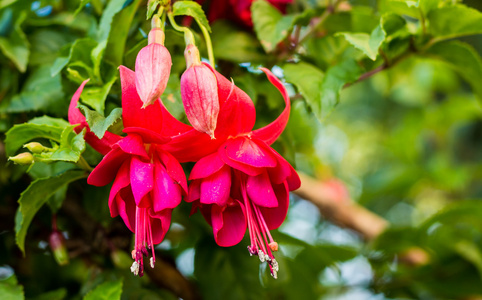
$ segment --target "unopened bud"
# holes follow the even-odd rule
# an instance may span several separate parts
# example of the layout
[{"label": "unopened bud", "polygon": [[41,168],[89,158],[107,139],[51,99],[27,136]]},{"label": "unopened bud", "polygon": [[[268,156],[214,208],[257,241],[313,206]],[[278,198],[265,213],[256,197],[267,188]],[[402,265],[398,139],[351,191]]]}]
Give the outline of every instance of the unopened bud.
[{"label": "unopened bud", "polygon": [[198,49],[193,45],[188,45],[185,52],[186,64],[188,67],[181,77],[181,94],[183,103],[187,117],[192,126],[198,131],[203,132],[209,135],[214,139],[214,132],[216,128],[218,115],[220,110],[216,76],[211,68],[204,64],[200,63]]},{"label": "unopened bud", "polygon": [[49,243],[53,253],[55,259],[58,264],[62,266],[68,264],[69,262],[69,258],[65,245],[65,240],[61,232],[54,230],[50,235],[49,239]]},{"label": "unopened bud", "polygon": [[143,107],[146,107],[156,101],[162,94],[166,88],[170,73],[172,63],[170,54],[166,47],[162,46],[164,39],[164,33],[159,28],[153,28],[149,34],[149,45],[141,49],[138,54],[136,59],[135,70],[136,88],[139,96],[143,103]]},{"label": "unopened bud", "polygon": [[37,142],[31,142],[24,145],[23,146],[23,147],[28,149],[31,152],[36,154],[40,154],[41,153],[49,150],[49,148],[45,147],[41,144]]},{"label": "unopened bud", "polygon": [[7,158],[17,164],[24,165],[30,165],[34,163],[34,158],[32,154],[28,152],[25,152],[12,157]]}]

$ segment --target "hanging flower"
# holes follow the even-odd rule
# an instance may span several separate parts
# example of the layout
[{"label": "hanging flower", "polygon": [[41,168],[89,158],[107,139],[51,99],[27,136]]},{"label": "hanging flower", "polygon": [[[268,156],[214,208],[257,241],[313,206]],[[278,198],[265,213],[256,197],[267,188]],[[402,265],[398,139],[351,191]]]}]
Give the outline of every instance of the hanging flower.
[{"label": "hanging flower", "polygon": [[219,98],[224,107],[244,107],[244,109],[234,109],[227,113],[221,108],[218,123],[219,136],[224,137],[221,145],[217,144],[217,151],[198,160],[190,175],[190,183],[187,201],[193,203],[193,211],[199,208],[208,222],[212,226],[215,239],[220,246],[231,246],[240,243],[248,227],[251,243],[248,248],[250,255],[258,255],[260,260],[269,262],[271,274],[276,278],[279,267],[273,253],[279,249],[269,231],[279,227],[286,217],[289,201],[289,191],[299,188],[300,181],[296,171],[269,145],[273,143],[285,128],[289,117],[290,105],[287,93],[281,82],[268,69],[261,69],[267,74],[268,78],[281,92],[287,105],[281,115],[273,122],[265,127],[251,132],[255,119],[255,114],[252,102],[246,94],[215,71],[218,84]]}]

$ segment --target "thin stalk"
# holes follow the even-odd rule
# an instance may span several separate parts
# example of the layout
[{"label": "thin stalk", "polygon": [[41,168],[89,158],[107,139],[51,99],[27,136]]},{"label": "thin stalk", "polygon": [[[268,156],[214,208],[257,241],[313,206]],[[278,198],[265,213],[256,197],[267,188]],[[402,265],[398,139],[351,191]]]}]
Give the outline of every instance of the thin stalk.
[{"label": "thin stalk", "polygon": [[78,166],[83,169],[89,171],[90,173],[93,169],[87,162],[83,156],[80,156],[79,161],[78,159],[77,166]]},{"label": "thin stalk", "polygon": [[180,26],[176,23],[173,15],[171,11],[170,10],[167,14],[167,15],[172,26],[176,31],[179,31],[184,33],[184,36],[186,45],[191,45],[189,44],[195,45],[195,42],[194,37],[191,31],[186,27]]},{"label": "thin stalk", "polygon": [[213,52],[213,48],[212,43],[208,30],[203,25],[198,22],[199,27],[200,27],[205,39],[208,53],[208,57],[212,67],[215,67],[215,61]]}]

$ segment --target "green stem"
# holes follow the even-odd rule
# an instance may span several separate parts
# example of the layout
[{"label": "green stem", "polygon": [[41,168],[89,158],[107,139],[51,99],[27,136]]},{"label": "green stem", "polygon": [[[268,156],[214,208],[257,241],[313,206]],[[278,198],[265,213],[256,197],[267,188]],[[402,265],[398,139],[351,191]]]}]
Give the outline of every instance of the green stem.
[{"label": "green stem", "polygon": [[208,53],[208,57],[211,64],[214,69],[215,66],[215,61],[213,52],[213,48],[212,43],[208,30],[199,22],[197,22],[204,36]]},{"label": "green stem", "polygon": [[87,162],[83,156],[80,156],[79,161],[78,159],[77,166],[78,166],[83,169],[89,171],[90,173],[93,169]]},{"label": "green stem", "polygon": [[191,45],[189,44],[195,45],[195,42],[193,34],[187,27],[180,26],[175,22],[174,17],[171,11],[170,10],[167,14],[167,15],[172,26],[176,31],[179,31],[184,33],[184,36],[186,45]]}]

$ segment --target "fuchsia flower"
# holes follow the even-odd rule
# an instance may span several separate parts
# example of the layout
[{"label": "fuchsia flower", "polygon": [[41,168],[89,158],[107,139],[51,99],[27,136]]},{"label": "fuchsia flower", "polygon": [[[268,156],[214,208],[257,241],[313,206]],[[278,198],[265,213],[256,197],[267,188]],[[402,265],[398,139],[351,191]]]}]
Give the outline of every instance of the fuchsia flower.
[{"label": "fuchsia flower", "polygon": [[[135,233],[135,248],[132,253],[134,262],[130,270],[136,275],[143,276],[143,255],[149,256],[147,249],[151,249],[152,255],[150,265],[154,268],[155,258],[153,245],[161,242],[169,228],[172,209],[180,203],[182,195],[186,195],[187,191],[186,179],[182,168],[177,160],[170,154],[162,149],[162,144],[170,140],[163,135],[164,128],[162,124],[162,116],[167,113],[158,100],[146,108],[141,108],[143,104],[136,90],[134,72],[122,66],[120,70],[122,89],[122,100],[124,131],[128,135],[109,146],[110,150],[92,172],[88,178],[88,183],[97,186],[102,186],[114,181],[109,198],[109,206],[112,217],[120,215],[128,228]],[[80,95],[83,85],[76,92]],[[81,114],[72,109],[72,114]]]},{"label": "fuchsia flower", "polygon": [[[290,111],[289,97],[283,85],[268,69],[262,69],[271,81],[280,91],[285,99],[286,107],[280,116],[273,122],[265,127],[252,131],[255,120],[255,113],[253,103],[247,95],[224,77],[213,70],[216,76],[221,109],[219,115],[216,135],[217,139],[196,145],[197,149],[209,149],[211,153],[199,159],[188,178],[191,180],[187,201],[193,203],[193,211],[199,208],[208,222],[212,226],[215,239],[220,246],[231,246],[240,242],[248,228],[252,245],[247,247],[251,255],[258,255],[262,262],[268,261],[273,277],[277,277],[278,265],[272,253],[279,247],[272,237],[269,231],[279,227],[286,217],[289,201],[289,191],[299,188],[300,181],[296,171],[270,146],[286,127]],[[183,139],[183,134],[172,139],[166,146],[178,143],[176,139]]]}]

